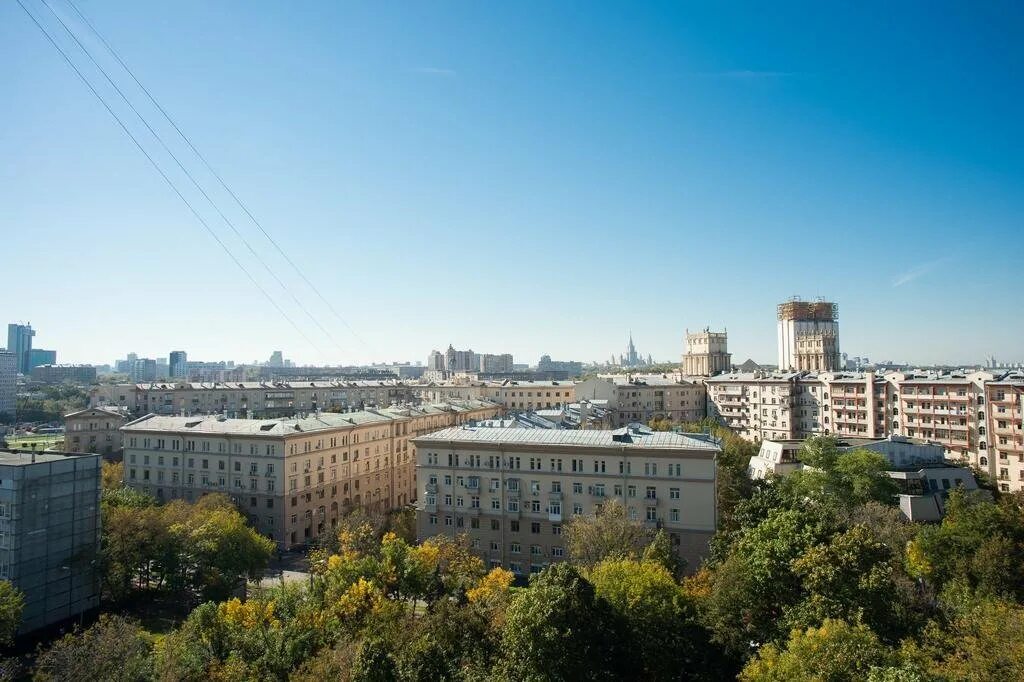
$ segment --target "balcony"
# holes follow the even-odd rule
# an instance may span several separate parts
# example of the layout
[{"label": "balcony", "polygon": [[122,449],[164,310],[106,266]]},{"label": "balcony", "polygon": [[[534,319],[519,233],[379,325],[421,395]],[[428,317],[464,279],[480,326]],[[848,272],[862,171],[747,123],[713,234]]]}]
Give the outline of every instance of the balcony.
[{"label": "balcony", "polygon": [[470,516],[480,516],[481,512],[480,507],[471,507],[466,510],[466,514]]},{"label": "balcony", "polygon": [[562,522],[562,513],[554,513],[548,512],[548,520],[552,522]]},{"label": "balcony", "polygon": [[466,489],[475,491],[480,489],[480,484],[479,479],[472,478],[466,480],[464,486]]},{"label": "balcony", "polygon": [[437,512],[437,506],[436,502],[434,503],[430,503],[424,502],[423,507],[423,511],[430,512]]},{"label": "balcony", "polygon": [[560,491],[551,491],[547,494],[550,500],[561,501],[563,498],[563,493]]},{"label": "balcony", "polygon": [[426,483],[425,486],[425,493],[437,493],[438,487],[436,483]]}]

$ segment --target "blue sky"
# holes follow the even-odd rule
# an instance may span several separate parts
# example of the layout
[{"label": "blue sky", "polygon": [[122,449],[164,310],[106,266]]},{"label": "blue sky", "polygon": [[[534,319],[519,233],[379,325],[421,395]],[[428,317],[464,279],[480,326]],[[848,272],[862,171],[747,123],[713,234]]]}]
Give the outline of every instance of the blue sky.
[{"label": "blue sky", "polygon": [[73,45],[40,0],[23,0],[60,41],[219,234],[312,342],[308,342],[274,310],[196,221],[14,2],[0,4],[0,223],[7,255],[0,307],[7,320],[32,320],[38,346],[58,348],[61,360],[108,362],[131,351],[154,357],[182,347],[195,359],[263,359],[278,347],[301,363],[418,360],[448,343],[534,362],[541,355],[599,361],[621,351],[630,329],[641,352],[677,359],[685,328],[727,326],[734,357],[775,359],[775,304],[794,294],[839,302],[842,349],[853,356],[924,362],[978,362],[987,354],[1024,361],[1022,218],[1024,214],[1024,51],[1020,3],[440,3],[134,2],[78,0],[81,8],[356,333],[331,314],[216,185],[60,0],[50,0],[271,267],[330,334],[316,327],[253,259]]}]

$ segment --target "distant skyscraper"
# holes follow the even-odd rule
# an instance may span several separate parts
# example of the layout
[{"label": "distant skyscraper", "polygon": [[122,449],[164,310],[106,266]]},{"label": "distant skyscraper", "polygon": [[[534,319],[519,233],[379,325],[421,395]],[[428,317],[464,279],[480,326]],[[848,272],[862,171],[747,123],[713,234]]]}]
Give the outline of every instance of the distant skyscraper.
[{"label": "distant skyscraper", "polygon": [[157,365],[156,360],[148,358],[136,358],[132,364],[130,370],[130,377],[133,382],[142,383],[155,381],[157,377]]},{"label": "distant skyscraper", "polygon": [[8,335],[7,348],[8,352],[14,353],[17,359],[17,370],[23,374],[27,374],[29,370],[30,352],[32,348],[32,338],[36,335],[30,324],[23,325],[14,323],[8,324]]},{"label": "distant skyscraper", "polygon": [[778,364],[781,371],[837,371],[843,369],[840,363],[838,320],[838,306],[834,303],[821,300],[814,302],[804,302],[796,298],[777,306],[778,326]]},{"label": "distant skyscraper", "polygon": [[284,366],[283,352],[279,350],[275,350],[271,355],[268,361],[267,365],[271,367],[277,367],[279,368]]},{"label": "distant skyscraper", "polygon": [[184,351],[171,351],[169,355],[169,374],[171,378],[178,379],[188,379],[187,362],[187,353]]},{"label": "distant skyscraper", "polygon": [[0,351],[0,415],[4,415],[14,419],[16,407],[16,383],[18,370],[16,353],[5,351]]}]

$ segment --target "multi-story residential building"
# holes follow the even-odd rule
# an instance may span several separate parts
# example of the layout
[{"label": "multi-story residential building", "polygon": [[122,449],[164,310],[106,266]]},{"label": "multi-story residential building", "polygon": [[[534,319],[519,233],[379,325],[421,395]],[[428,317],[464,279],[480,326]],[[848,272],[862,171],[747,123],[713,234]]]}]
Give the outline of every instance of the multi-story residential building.
[{"label": "multi-story residential building", "polygon": [[32,339],[36,333],[33,329],[30,324],[26,324],[10,323],[8,327],[7,351],[15,354],[17,361],[18,372],[28,375],[29,370],[30,355],[32,348]]},{"label": "multi-story residential building", "polygon": [[149,358],[137,358],[132,361],[128,371],[130,379],[135,382],[141,382],[154,381],[158,379],[158,369],[156,360]]},{"label": "multi-story residential building", "polygon": [[778,368],[783,371],[838,371],[842,369],[839,345],[838,308],[836,304],[824,301],[806,302],[795,299],[777,306],[778,328]]},{"label": "multi-story residential building", "polygon": [[181,499],[194,500],[209,492],[221,492],[233,497],[253,525],[285,549],[309,543],[333,527],[347,510],[358,507],[381,511],[409,505],[415,498],[415,459],[409,439],[425,432],[498,415],[500,408],[491,402],[465,402],[453,404],[339,413],[325,413],[278,419],[230,419],[219,415],[191,417],[149,415],[123,426],[125,482],[162,500]]},{"label": "multi-story residential building", "polygon": [[979,414],[984,413],[988,422],[979,436],[979,445],[977,465],[994,479],[1003,491],[1024,490],[1024,371],[1006,372],[997,379],[985,383],[984,401],[978,408]]},{"label": "multi-story residential building", "polygon": [[73,412],[64,416],[65,433],[64,451],[70,453],[93,453],[103,455],[105,459],[120,460],[122,453],[122,435],[120,428],[130,420],[127,408],[105,407],[94,407]]},{"label": "multi-story residential building", "polygon": [[33,380],[50,384],[70,382],[76,384],[87,385],[96,383],[97,374],[96,368],[90,365],[70,364],[59,364],[55,365],[40,365],[31,369],[30,375]]},{"label": "multi-story residential building", "polygon": [[14,420],[16,413],[16,406],[18,363],[17,355],[11,351],[0,350],[0,419]]},{"label": "multi-story residential building", "polygon": [[508,411],[533,411],[558,408],[575,401],[575,384],[570,381],[540,381],[514,380],[494,381],[456,380],[454,381],[416,385],[412,387],[424,400],[439,401],[454,399],[485,399],[499,403]]},{"label": "multi-story residential building", "polygon": [[731,355],[727,349],[727,331],[713,332],[707,327],[702,330],[694,333],[686,332],[686,350],[682,359],[682,373],[687,376],[710,376],[731,371]]},{"label": "multi-story residential building", "polygon": [[716,528],[715,495],[717,443],[702,437],[629,428],[615,431],[488,428],[466,426],[445,429],[416,439],[419,490],[417,528],[419,538],[467,533],[475,551],[492,567],[503,567],[519,575],[539,572],[548,565],[567,558],[562,525],[577,516],[593,513],[600,504],[613,497],[622,501],[630,518],[654,528],[664,528],[691,571],[707,554],[708,543]]},{"label": "multi-story residential building", "polygon": [[125,406],[134,415],[155,414],[221,414],[239,418],[287,416],[325,410],[362,409],[368,407],[385,407],[393,404],[418,401],[417,392],[411,385],[398,381],[380,381],[243,382],[233,383],[214,382],[210,383],[190,382],[101,385],[90,391],[90,406]]},{"label": "multi-story residential building", "polygon": [[188,364],[186,351],[171,351],[169,355],[169,378],[179,380],[184,380],[189,378],[188,373]]},{"label": "multi-story residential building", "polygon": [[478,356],[479,362],[477,369],[482,373],[509,373],[513,371],[513,356],[510,354],[482,354]]},{"label": "multi-story residential building", "polygon": [[577,377],[583,373],[583,363],[578,361],[564,361],[552,360],[551,356],[546,354],[541,356],[537,366],[537,372],[563,372],[570,377]]},{"label": "multi-story residential building", "polygon": [[988,473],[1006,491],[1024,490],[1024,435],[1021,431],[1020,404],[1024,373],[1017,371],[994,373],[989,371],[857,373],[762,372],[734,373],[707,378],[707,413],[749,440],[794,440],[816,435],[876,439],[896,434],[941,445],[946,457],[963,461]]},{"label": "multi-story residential building", "polygon": [[99,505],[101,461],[98,455],[68,455],[0,450],[0,559],[0,579],[8,580],[25,595],[20,632],[29,632],[70,618],[98,606],[100,595],[97,556],[99,547],[101,518]]},{"label": "multi-story residential building", "polygon": [[604,401],[603,405],[610,411],[613,425],[619,427],[635,422],[646,423],[653,419],[668,419],[676,423],[697,422],[706,416],[706,389],[699,379],[667,375],[613,374],[589,378],[576,384],[576,396],[579,400]]},{"label": "multi-story residential building", "polygon": [[33,348],[29,352],[28,368],[30,373],[32,368],[42,365],[53,365],[57,364],[57,355],[56,350],[37,349]]}]

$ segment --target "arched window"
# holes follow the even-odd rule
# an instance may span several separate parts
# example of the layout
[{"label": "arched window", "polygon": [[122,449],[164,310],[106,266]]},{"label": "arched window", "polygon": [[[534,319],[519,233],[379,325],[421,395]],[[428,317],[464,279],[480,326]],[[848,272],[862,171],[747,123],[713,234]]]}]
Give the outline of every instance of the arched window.
[{"label": "arched window", "polygon": [[987,466],[988,462],[987,457],[983,456],[979,457],[979,462],[981,466]]}]

